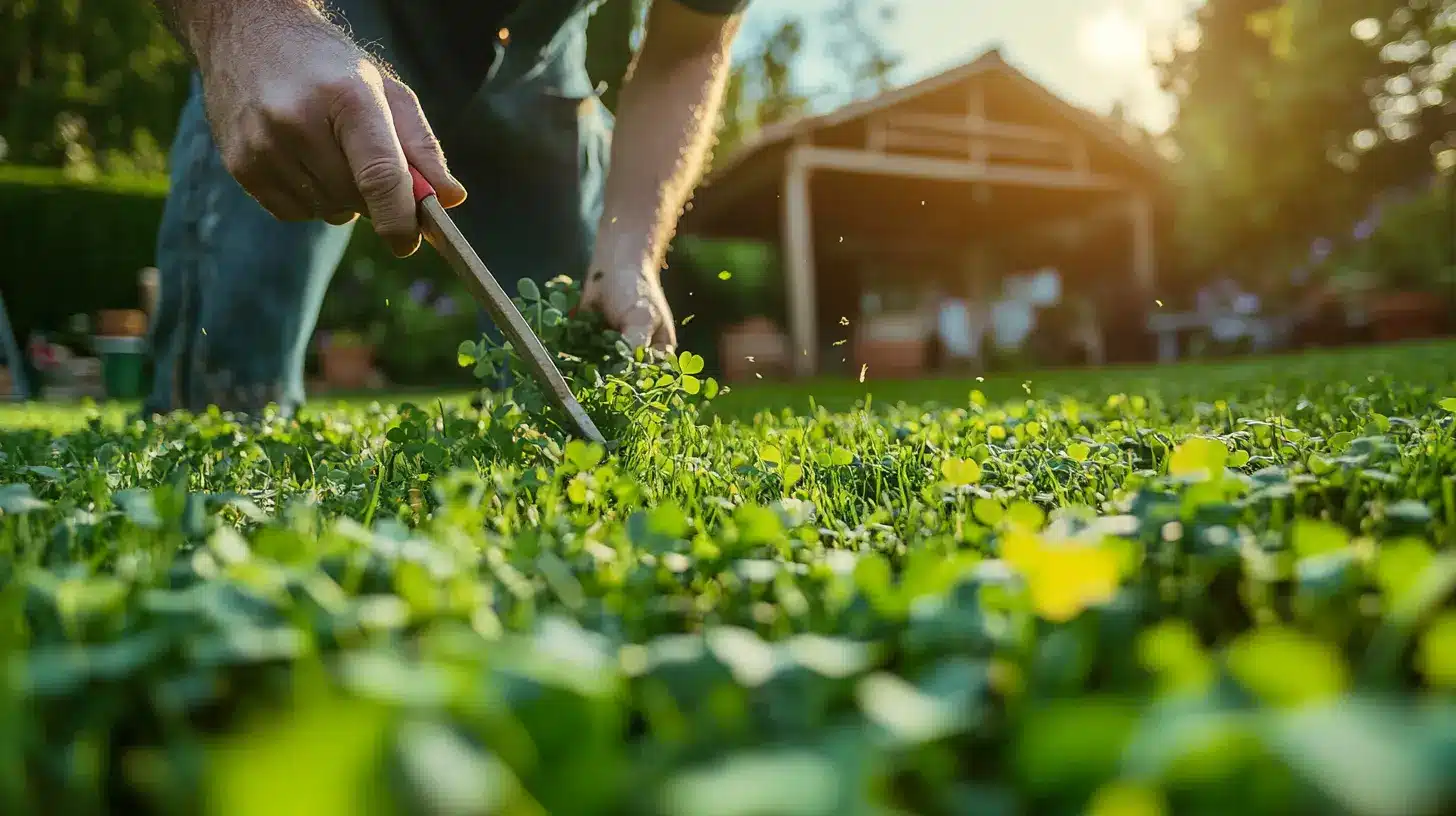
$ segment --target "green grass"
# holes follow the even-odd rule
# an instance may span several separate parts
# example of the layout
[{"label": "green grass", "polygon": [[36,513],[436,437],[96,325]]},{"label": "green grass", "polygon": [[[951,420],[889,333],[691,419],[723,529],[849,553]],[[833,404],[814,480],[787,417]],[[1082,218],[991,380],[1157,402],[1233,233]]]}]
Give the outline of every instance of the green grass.
[{"label": "green grass", "polygon": [[[1307,376],[1337,375],[1347,368],[1378,372],[1413,358],[1429,360],[1440,369],[1456,357],[1456,341],[1443,340],[1376,347],[1363,347],[1301,354],[1182,363],[1174,366],[1150,365],[1116,366],[1097,369],[1049,370],[995,373],[980,377],[895,380],[826,378],[782,382],[760,381],[735,384],[708,409],[707,414],[730,420],[750,421],[757,413],[804,412],[817,405],[836,412],[855,410],[868,400],[871,408],[930,404],[961,405],[973,389],[996,401],[1032,396],[1067,396],[1090,399],[1113,393],[1156,392],[1166,398],[1191,395],[1210,400],[1226,395],[1228,389],[1240,389],[1282,378],[1291,364]],[[34,402],[27,404],[0,404],[0,428],[38,428],[59,431],[81,429],[94,414],[111,426],[134,414],[139,406],[131,402],[100,404]],[[305,413],[314,414],[339,409],[363,409],[375,403],[394,404],[407,400],[422,404],[465,405],[474,391],[421,391],[323,395],[313,396]]]},{"label": "green grass", "polygon": [[[570,369],[588,409],[617,442],[611,451],[563,438],[526,391],[475,413],[456,398],[314,406],[300,418],[174,417],[151,425],[72,409],[7,408],[0,421],[0,737],[0,813],[138,812],[252,814],[1072,814],[1435,814],[1456,808],[1456,481],[1456,353],[1441,343],[1230,363],[933,382],[754,385],[716,396],[692,354],[665,361],[590,360]],[[461,355],[487,370],[508,358],[468,343]],[[572,334],[577,328],[537,311],[538,329]]]},{"label": "green grass", "polygon": [[1102,397],[1114,392],[1155,392],[1170,399],[1190,395],[1214,400],[1232,389],[1242,389],[1284,379],[1291,365],[1306,377],[1340,376],[1351,368],[1375,373],[1417,358],[1430,360],[1437,370],[1448,369],[1456,355],[1456,341],[1440,340],[1379,347],[1367,347],[1184,363],[1173,366],[1153,365],[1110,366],[1102,368],[993,373],[980,378],[941,378],[879,381],[870,370],[864,382],[841,378],[798,381],[746,383],[734,386],[731,393],[715,402],[714,413],[737,419],[750,419],[757,411],[808,410],[811,401],[832,411],[850,411],[866,398],[881,406],[937,404],[953,406],[964,404],[971,390],[978,390],[995,401],[1044,396]]}]

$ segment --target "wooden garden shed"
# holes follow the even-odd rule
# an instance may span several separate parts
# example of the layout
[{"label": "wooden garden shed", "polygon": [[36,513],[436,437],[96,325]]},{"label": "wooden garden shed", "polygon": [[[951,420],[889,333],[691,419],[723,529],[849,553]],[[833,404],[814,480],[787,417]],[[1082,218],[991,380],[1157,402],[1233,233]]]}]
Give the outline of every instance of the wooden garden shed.
[{"label": "wooden garden shed", "polygon": [[680,233],[700,238],[758,241],[777,247],[786,287],[787,325],[795,375],[819,374],[824,357],[840,363],[845,326],[862,317],[870,290],[891,292],[910,283],[934,287],[971,303],[984,303],[1006,273],[1049,266],[1058,269],[1064,290],[1089,293],[1103,325],[1145,326],[1157,282],[1156,232],[1163,208],[1163,163],[1147,144],[1129,139],[1109,120],[1067,103],[1006,61],[996,48],[965,65],[839,110],[769,126],[738,151],[720,160],[697,192],[681,223]]}]

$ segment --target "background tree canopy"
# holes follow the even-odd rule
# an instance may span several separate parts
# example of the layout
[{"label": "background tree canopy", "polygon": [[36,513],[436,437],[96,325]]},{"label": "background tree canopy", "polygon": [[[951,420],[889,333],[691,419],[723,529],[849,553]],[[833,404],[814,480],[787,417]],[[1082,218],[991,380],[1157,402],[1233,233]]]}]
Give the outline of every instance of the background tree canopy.
[{"label": "background tree canopy", "polygon": [[[0,160],[16,164],[63,167],[81,175],[162,172],[177,113],[186,97],[189,67],[185,54],[161,23],[151,0],[10,0],[0,6]],[[893,7],[891,0],[841,0],[818,19],[788,14],[767,37],[746,43],[736,63],[724,130],[726,149],[762,124],[803,111],[814,91],[796,85],[792,68],[804,45],[804,28],[810,25],[822,26],[831,44],[827,54],[842,68],[847,87],[829,90],[861,95],[885,87],[896,61],[873,34],[874,22]],[[613,0],[602,5],[590,24],[589,71],[605,88],[603,99],[612,108],[642,28],[646,0]]]},{"label": "background tree canopy", "polygon": [[[1437,212],[1389,214],[1402,197],[1427,196],[1433,174],[1456,163],[1450,81],[1456,66],[1456,0],[1190,0],[1191,10],[1175,46],[1157,61],[1164,87],[1178,102],[1176,121],[1158,140],[1174,161],[1179,245],[1163,255],[1193,285],[1212,277],[1230,277],[1273,296],[1302,281],[1334,276],[1351,257],[1368,269],[1390,264],[1369,254],[1372,240],[1398,261],[1386,282],[1428,276],[1446,238]],[[150,0],[11,0],[0,3],[0,162],[63,169],[72,176],[160,176],[190,70],[182,51],[161,25]],[[840,0],[809,10],[785,3],[768,23],[761,17],[738,45],[715,156],[727,155],[765,124],[880,91],[889,85],[898,61],[877,35],[884,17],[912,0]],[[590,28],[589,69],[613,107],[643,26],[647,0],[611,0],[600,7]],[[802,69],[810,56],[826,57],[836,68],[833,87],[814,87]],[[742,275],[742,298],[757,301],[751,275]],[[695,254],[709,268],[720,262],[706,249]]]},{"label": "background tree canopy", "polygon": [[[0,0],[0,218],[30,239],[7,246],[0,281],[13,324],[22,338],[32,331],[64,332],[73,314],[137,306],[135,272],[153,261],[154,234],[165,186],[166,155],[188,88],[190,66],[184,52],[162,25],[151,0]],[[811,13],[790,7],[765,30],[756,29],[740,39],[716,156],[724,156],[762,125],[802,112],[827,97],[855,97],[886,86],[896,59],[881,44],[874,30],[894,0],[838,0]],[[428,255],[401,263],[379,249],[368,230],[359,230],[325,303],[319,328],[346,328],[373,336],[457,337],[474,330],[449,272]],[[757,308],[776,297],[771,257],[755,248],[728,246],[676,253],[674,283],[688,295],[699,279],[709,276],[743,308]],[[648,0],[610,0],[599,7],[589,26],[588,68],[612,108],[641,34]],[[391,376],[421,376],[437,380],[456,370],[453,354],[436,354],[438,367],[420,357],[436,346],[448,352],[454,343],[379,343],[381,358]],[[845,78],[841,87],[810,88],[799,73],[811,30]],[[715,330],[739,312],[726,302],[683,330],[697,346],[711,349]],[[68,270],[63,297],[54,276],[36,274],[60,263]],[[730,287],[715,279],[723,267],[741,271]],[[79,232],[69,227],[80,220],[91,226]]]},{"label": "background tree canopy", "polygon": [[80,172],[161,172],[178,112],[186,97],[188,69],[184,52],[162,25],[150,0],[8,0],[0,5],[0,130],[5,160],[19,164],[68,167]]},{"label": "background tree canopy", "polygon": [[1384,194],[1427,183],[1442,161],[1449,167],[1452,147],[1449,88],[1456,56],[1451,45],[1454,3],[1444,0],[1210,0],[1193,13],[1175,51],[1160,63],[1163,85],[1178,99],[1178,117],[1167,135],[1180,191],[1180,242],[1186,266],[1202,275],[1222,273],[1265,288],[1285,281],[1291,271],[1319,262],[1342,243],[1367,237],[1372,201]]}]

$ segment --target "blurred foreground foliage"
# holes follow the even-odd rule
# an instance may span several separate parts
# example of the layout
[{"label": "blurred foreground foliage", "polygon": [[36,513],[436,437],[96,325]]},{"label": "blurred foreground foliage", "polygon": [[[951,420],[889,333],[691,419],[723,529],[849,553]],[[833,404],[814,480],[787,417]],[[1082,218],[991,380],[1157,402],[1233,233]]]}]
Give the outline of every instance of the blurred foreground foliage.
[{"label": "blurred foreground foliage", "polygon": [[[1427,353],[1290,360],[1276,375],[1207,394],[1208,384],[1170,370],[1164,388],[1075,399],[1049,394],[995,404],[973,391],[961,403],[759,415],[748,423],[703,422],[700,407],[718,391],[695,354],[635,356],[573,317],[575,283],[523,288],[517,304],[563,357],[587,407],[614,439],[611,451],[560,436],[527,384],[474,410],[431,405],[376,406],[297,420],[185,415],[63,433],[3,431],[0,446],[0,812],[39,813],[786,814],[1436,814],[1456,807],[1456,551],[1456,358]],[[468,342],[459,361],[486,377],[514,364],[503,348]]]}]

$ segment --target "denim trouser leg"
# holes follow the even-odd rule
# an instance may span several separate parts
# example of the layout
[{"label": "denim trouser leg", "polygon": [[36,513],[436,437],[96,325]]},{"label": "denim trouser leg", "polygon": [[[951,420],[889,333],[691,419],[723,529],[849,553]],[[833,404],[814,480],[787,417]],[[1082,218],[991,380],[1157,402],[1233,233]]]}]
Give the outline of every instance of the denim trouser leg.
[{"label": "denim trouser leg", "polygon": [[219,156],[203,111],[199,81],[194,78],[192,95],[182,113],[171,155],[171,188],[158,238],[157,254],[161,283],[156,319],[151,336],[157,378],[146,408],[149,414],[180,408],[197,413],[213,404],[225,410],[255,412],[272,402],[289,412],[304,400],[303,368],[305,353],[328,284],[349,240],[354,225],[334,226],[322,222],[290,223],[277,220],[243,190],[228,173]]},{"label": "denim trouser leg", "polygon": [[[354,226],[279,222],[244,192],[224,168],[203,112],[200,83],[195,77],[171,153],[171,188],[156,246],[161,289],[151,340],[157,379],[146,412],[202,411],[211,406],[253,414],[272,401],[288,412],[305,400],[302,372],[305,354],[327,286],[349,242]],[[584,276],[600,217],[612,118],[593,95],[584,69],[586,16],[577,13],[558,35],[521,26],[516,52],[534,59],[547,49],[526,42],[533,35],[555,43],[543,71],[509,71],[509,81],[495,83],[453,110],[434,92],[443,78],[419,70],[408,46],[396,42],[381,0],[345,0],[339,3],[360,40],[374,43],[419,92],[455,174],[469,190],[469,200],[451,212],[461,230],[509,293],[523,277],[542,283],[557,275]],[[572,5],[570,0],[522,6],[543,13]],[[402,5],[412,14],[432,15],[432,3]],[[500,336],[484,314],[479,327]]]}]

